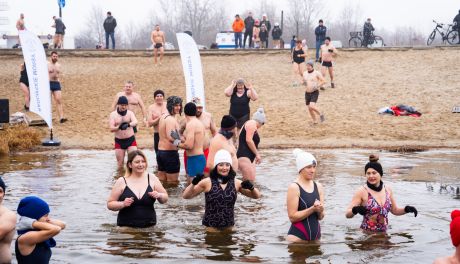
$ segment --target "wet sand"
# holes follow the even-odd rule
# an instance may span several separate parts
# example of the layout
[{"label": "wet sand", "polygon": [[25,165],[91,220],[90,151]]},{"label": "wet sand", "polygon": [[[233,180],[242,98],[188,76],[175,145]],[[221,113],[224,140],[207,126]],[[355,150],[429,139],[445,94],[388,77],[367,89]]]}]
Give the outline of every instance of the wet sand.
[{"label": "wet sand", "polygon": [[[341,50],[336,61],[335,89],[330,88],[320,92],[318,107],[325,112],[326,122],[313,126],[306,110],[303,87],[291,87],[293,76],[288,52],[230,53],[215,53],[202,56],[202,60],[207,108],[219,125],[220,118],[229,110],[229,100],[222,92],[235,78],[242,77],[253,83],[259,94],[259,100],[251,103],[251,112],[263,105],[267,114],[267,123],[260,131],[262,139],[260,148],[280,148],[298,146],[313,148],[371,148],[416,149],[460,146],[460,114],[451,113],[453,106],[460,105],[460,76],[456,65],[460,59],[459,49],[455,48],[435,49],[402,49],[379,51],[371,50]],[[162,67],[154,67],[152,58],[144,52],[132,53],[127,57],[116,57],[117,53],[107,56],[95,56],[81,52],[77,54],[62,54],[60,58],[64,73],[62,78],[64,109],[68,122],[59,125],[56,109],[53,113],[55,134],[62,142],[62,148],[109,149],[113,147],[113,135],[108,128],[108,117],[111,111],[110,106],[116,93],[121,91],[125,80],[133,80],[146,105],[153,103],[153,91],[160,88],[165,90],[167,96],[174,95],[185,97],[184,80],[180,58],[177,53],[165,57]],[[4,55],[0,55],[0,98],[8,98],[10,102],[10,112],[22,111],[23,96],[18,83],[21,57],[16,55]],[[378,108],[402,103],[413,106],[423,114],[420,118],[377,115]],[[152,128],[140,127],[137,138],[140,148],[153,148]],[[314,50],[309,50],[309,57],[314,56]],[[139,111],[137,119],[143,119]]]}]

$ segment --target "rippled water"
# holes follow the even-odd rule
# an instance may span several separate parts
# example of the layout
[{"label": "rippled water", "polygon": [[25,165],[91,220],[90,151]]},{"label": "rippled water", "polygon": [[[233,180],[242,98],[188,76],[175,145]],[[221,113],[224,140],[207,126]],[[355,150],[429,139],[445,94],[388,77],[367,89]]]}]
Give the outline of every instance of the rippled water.
[{"label": "rippled water", "polygon": [[[67,222],[67,228],[57,238],[58,246],[53,251],[53,263],[156,263],[185,262],[198,263],[228,260],[241,262],[292,263],[317,262],[348,263],[430,263],[438,256],[449,255],[453,250],[449,236],[450,211],[454,208],[460,208],[460,200],[454,189],[460,185],[460,150],[437,150],[405,154],[385,152],[379,153],[385,172],[383,181],[393,187],[396,200],[400,206],[411,204],[419,209],[419,216],[415,219],[412,214],[398,217],[390,215],[390,227],[387,235],[367,235],[360,231],[359,226],[362,218],[345,219],[345,210],[356,188],[364,183],[363,168],[368,156],[369,150],[313,150],[320,162],[316,177],[325,187],[326,217],[321,223],[322,236],[321,243],[289,244],[283,240],[290,226],[286,210],[286,188],[296,177],[294,161],[290,150],[267,150],[262,152],[263,162],[257,169],[257,185],[264,196],[259,200],[253,200],[239,195],[236,207],[236,229],[230,233],[207,233],[201,224],[201,218],[204,211],[204,195],[191,200],[182,200],[180,196],[183,186],[167,188],[170,198],[167,205],[156,204],[158,223],[154,228],[144,229],[116,228],[116,213],[106,210],[106,199],[117,176],[115,159],[113,151],[91,151],[73,150],[39,153],[26,153],[0,158],[0,173],[9,187],[3,204],[9,208],[16,208],[20,197],[31,194],[39,195],[49,202],[51,207],[51,216]],[[149,161],[154,161],[154,153],[146,151]]]}]

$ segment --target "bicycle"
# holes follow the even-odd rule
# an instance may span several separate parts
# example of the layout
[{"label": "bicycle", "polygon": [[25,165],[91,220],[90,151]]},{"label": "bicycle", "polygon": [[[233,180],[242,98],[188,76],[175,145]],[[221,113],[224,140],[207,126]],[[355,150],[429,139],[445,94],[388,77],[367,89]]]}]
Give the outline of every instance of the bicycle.
[{"label": "bicycle", "polygon": [[451,45],[457,44],[458,40],[458,31],[453,29],[456,29],[453,24],[449,24],[446,26],[448,26],[446,30],[444,32],[439,29],[444,29],[444,25],[443,23],[439,23],[434,20],[433,21],[436,25],[435,27],[429,36],[427,40],[427,45],[430,46],[433,42],[438,32],[441,36],[443,45],[446,41]]},{"label": "bicycle", "polygon": [[385,46],[383,38],[379,36],[375,35],[371,31],[371,35],[369,37],[367,45],[364,45],[363,40],[364,40],[363,33],[360,31],[356,32],[350,32],[349,47],[366,47],[370,46],[375,47],[381,47]]}]

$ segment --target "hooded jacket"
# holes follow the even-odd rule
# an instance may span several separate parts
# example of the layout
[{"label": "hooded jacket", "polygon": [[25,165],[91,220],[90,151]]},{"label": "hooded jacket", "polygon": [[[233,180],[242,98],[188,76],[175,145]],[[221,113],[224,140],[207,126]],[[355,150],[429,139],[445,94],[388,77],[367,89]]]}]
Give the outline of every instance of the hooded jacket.
[{"label": "hooded jacket", "polygon": [[110,33],[114,32],[115,29],[117,25],[116,19],[112,16],[108,16],[104,21],[103,25],[105,32]]}]

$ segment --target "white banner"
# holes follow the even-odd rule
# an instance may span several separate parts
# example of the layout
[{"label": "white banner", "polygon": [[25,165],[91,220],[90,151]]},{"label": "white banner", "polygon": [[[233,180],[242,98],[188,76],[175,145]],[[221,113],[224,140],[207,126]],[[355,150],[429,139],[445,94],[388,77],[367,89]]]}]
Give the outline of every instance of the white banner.
[{"label": "white banner", "polygon": [[46,56],[43,45],[37,35],[27,30],[20,30],[19,33],[20,41],[28,75],[30,96],[30,111],[31,111],[41,116],[51,129],[52,127],[51,96],[50,86]]},{"label": "white banner", "polygon": [[191,102],[194,97],[200,98],[203,105],[203,109],[205,110],[205,104],[204,85],[203,78],[201,61],[199,51],[197,46],[193,38],[189,35],[185,33],[176,33],[176,35],[178,42],[181,58],[186,86],[186,96],[187,102]]}]

